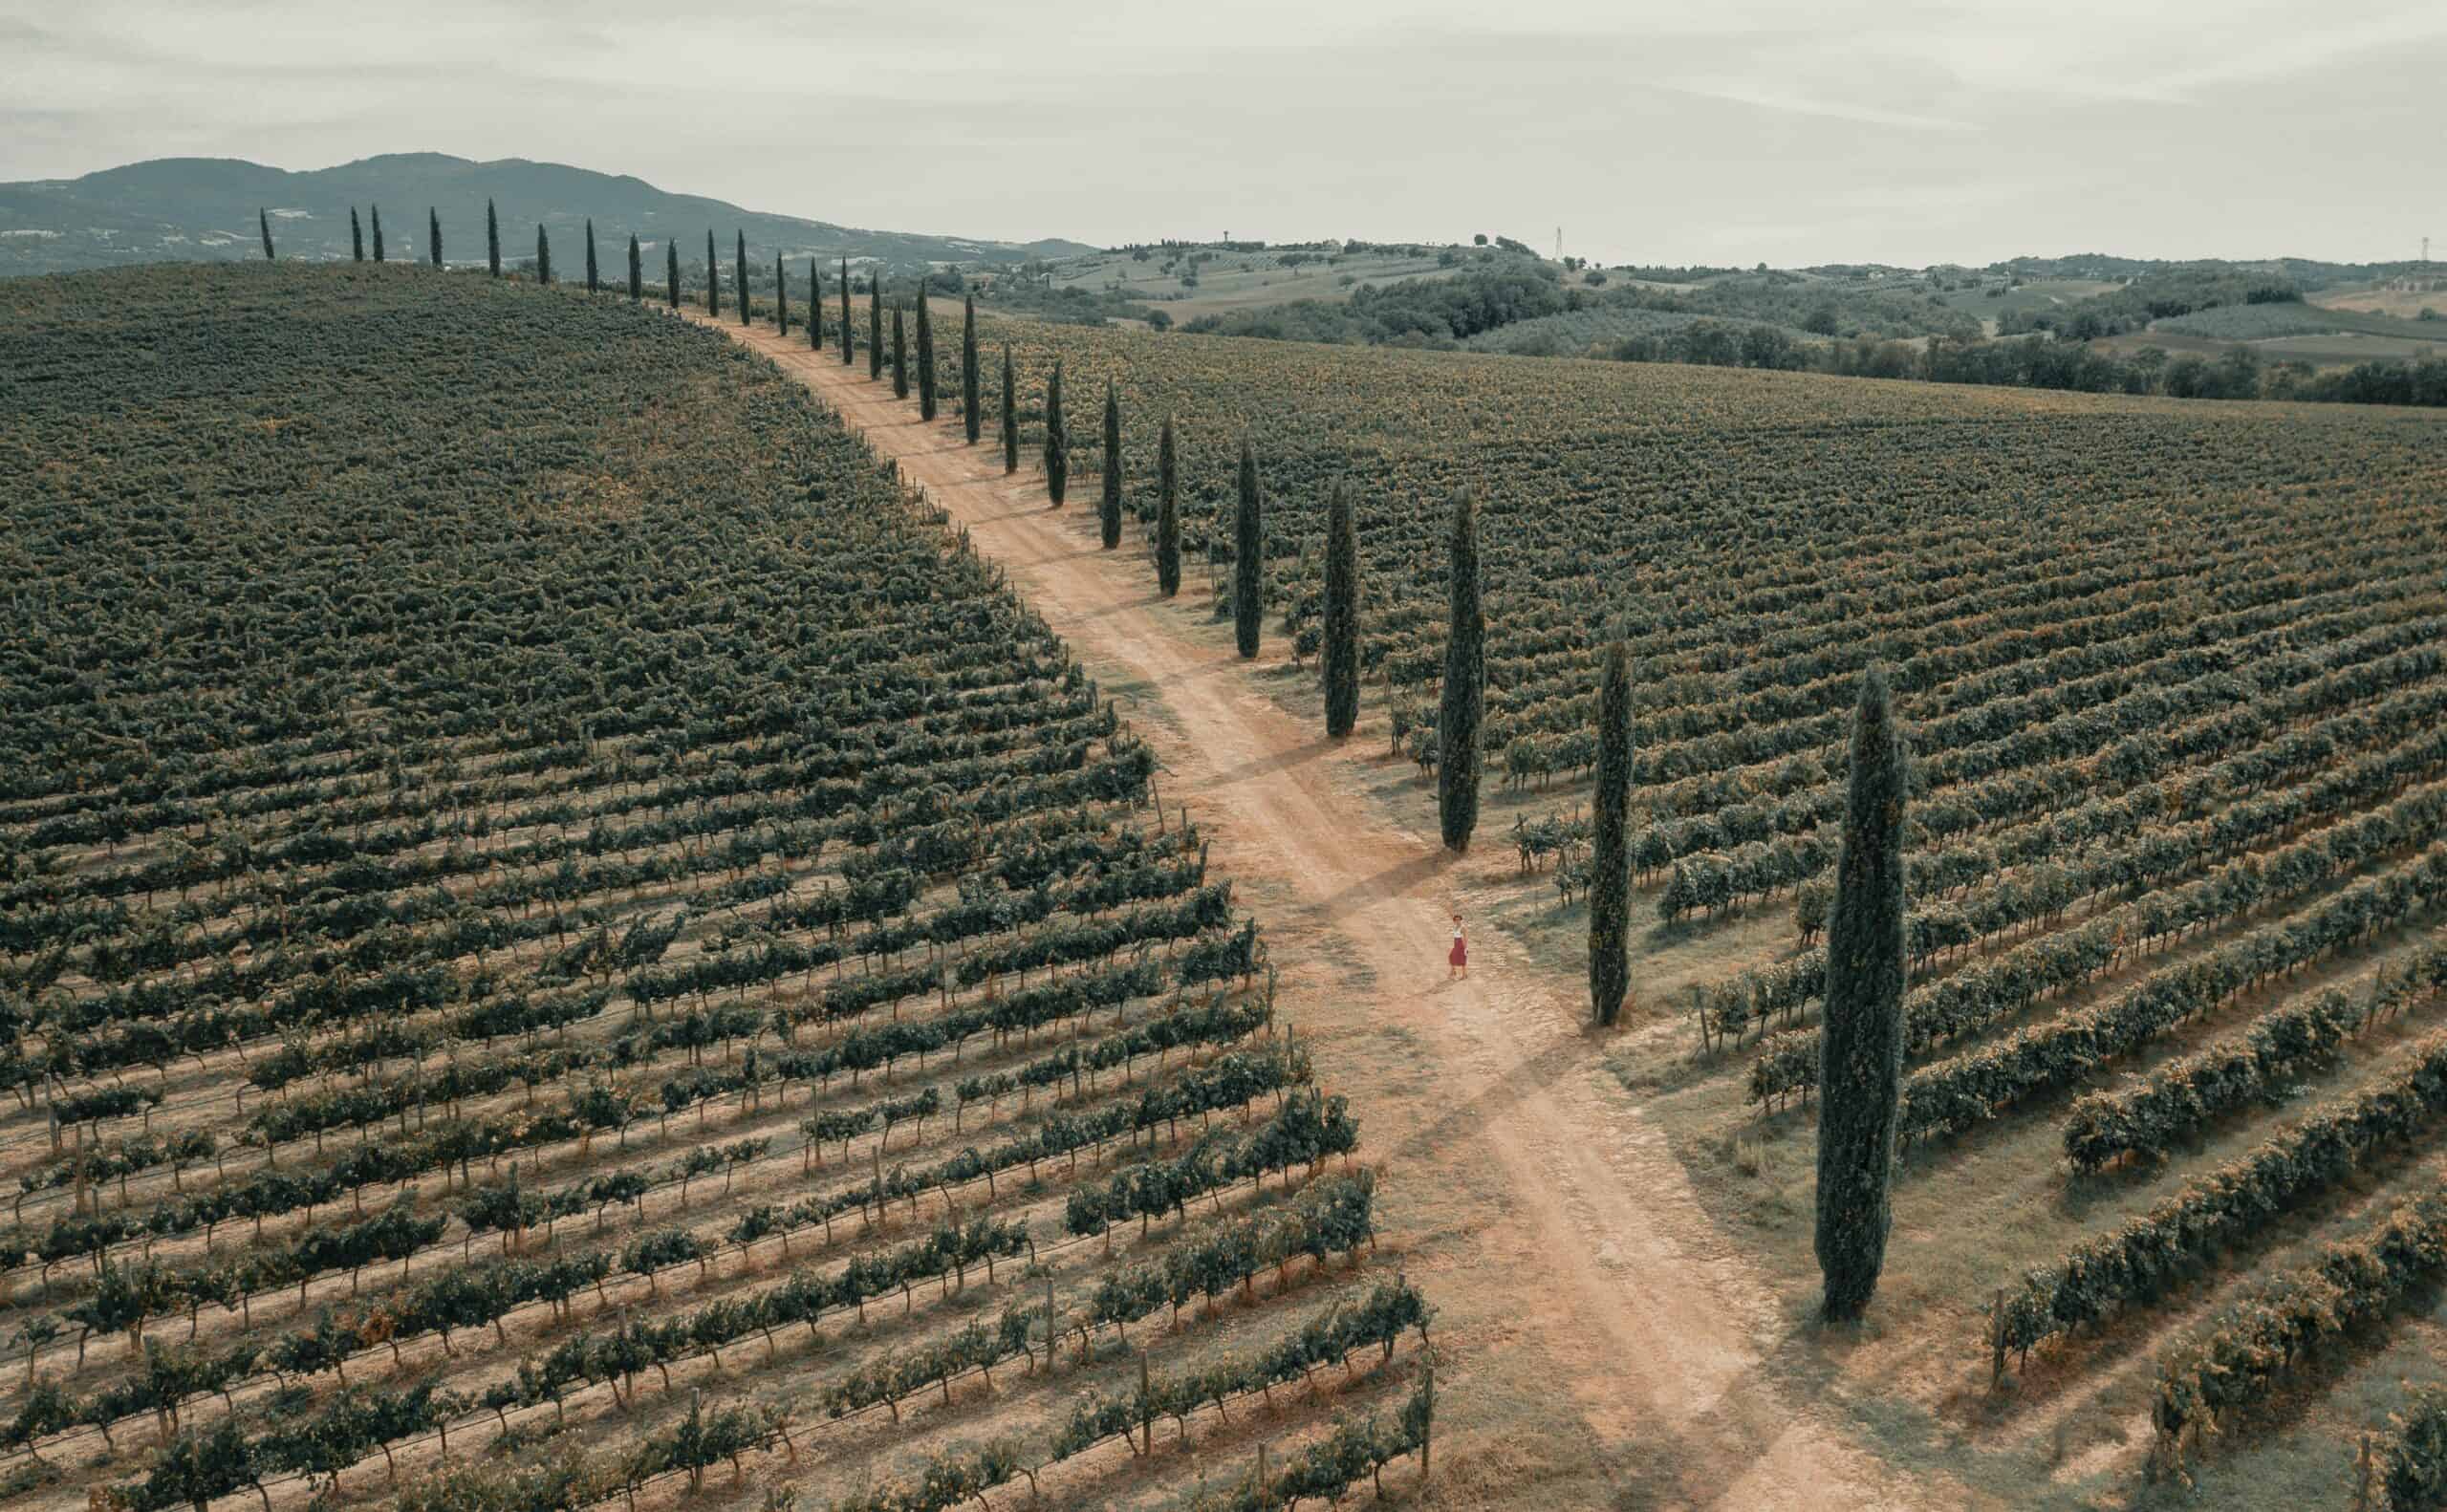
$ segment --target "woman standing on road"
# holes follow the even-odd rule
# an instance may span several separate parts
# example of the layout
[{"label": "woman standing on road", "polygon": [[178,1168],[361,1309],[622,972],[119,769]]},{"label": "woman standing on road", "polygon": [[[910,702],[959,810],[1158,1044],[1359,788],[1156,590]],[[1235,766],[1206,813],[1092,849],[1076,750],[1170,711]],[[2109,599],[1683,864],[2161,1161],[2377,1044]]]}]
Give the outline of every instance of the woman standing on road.
[{"label": "woman standing on road", "polygon": [[1467,979],[1466,939],[1461,916],[1457,913],[1452,916],[1453,928],[1452,942],[1448,958],[1448,980],[1458,977]]}]

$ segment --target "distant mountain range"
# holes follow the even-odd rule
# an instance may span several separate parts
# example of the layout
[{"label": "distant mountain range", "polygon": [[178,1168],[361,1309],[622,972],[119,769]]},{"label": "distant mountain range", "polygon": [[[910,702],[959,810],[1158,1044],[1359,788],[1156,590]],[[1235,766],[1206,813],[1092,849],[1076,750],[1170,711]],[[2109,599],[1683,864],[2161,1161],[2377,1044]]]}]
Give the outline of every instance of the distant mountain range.
[{"label": "distant mountain range", "polygon": [[0,183],[0,274],[46,272],[169,260],[215,260],[261,256],[256,212],[268,212],[279,256],[342,260],[352,255],[349,211],[381,207],[389,256],[424,259],[429,208],[441,216],[446,263],[482,263],[486,257],[485,214],[487,198],[498,207],[505,261],[531,256],[538,221],[552,232],[560,258],[578,266],[583,224],[593,217],[608,266],[633,231],[660,257],[661,241],[678,238],[683,257],[697,263],[709,227],[727,258],[744,229],[752,258],[767,262],[776,253],[872,260],[896,268],[924,264],[1006,265],[1093,251],[1086,245],[1058,239],[1026,243],[874,230],[750,210],[713,199],[667,192],[636,178],[518,159],[479,162],[440,153],[384,155],[300,173],[232,159],[160,159],[62,180]]}]

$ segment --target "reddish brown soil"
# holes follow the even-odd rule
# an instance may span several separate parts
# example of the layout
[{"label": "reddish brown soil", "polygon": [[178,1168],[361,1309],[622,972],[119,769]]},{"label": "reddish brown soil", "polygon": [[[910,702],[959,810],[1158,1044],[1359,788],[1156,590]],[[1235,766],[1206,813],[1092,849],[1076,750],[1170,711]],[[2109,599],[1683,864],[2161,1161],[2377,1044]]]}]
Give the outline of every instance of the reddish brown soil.
[{"label": "reddish brown soil", "polygon": [[1283,709],[1223,636],[1183,601],[1161,601],[1134,527],[1121,551],[1098,551],[1087,487],[1055,511],[1032,467],[1006,478],[993,441],[970,447],[951,413],[932,425],[855,366],[759,329],[722,328],[806,381],[970,534],[1107,687],[1141,695],[1123,706],[1164,761],[1159,790],[1213,833],[1216,864],[1243,883],[1284,979],[1282,1003],[1303,1034],[1314,1035],[1322,1081],[1353,1100],[1369,1150],[1388,1167],[1389,1239],[1442,1312],[1437,1499],[1446,1505],[1890,1506],[1930,1499],[1851,1444],[1787,1369],[1794,1322],[1697,1201],[1661,1134],[1601,1063],[1613,1044],[1587,1031],[1585,988],[1500,935],[1474,933],[1470,977],[1447,981],[1448,915],[1511,864],[1493,851],[1461,859],[1362,796],[1362,781],[1386,747],[1372,709],[1349,742],[1333,743]]}]

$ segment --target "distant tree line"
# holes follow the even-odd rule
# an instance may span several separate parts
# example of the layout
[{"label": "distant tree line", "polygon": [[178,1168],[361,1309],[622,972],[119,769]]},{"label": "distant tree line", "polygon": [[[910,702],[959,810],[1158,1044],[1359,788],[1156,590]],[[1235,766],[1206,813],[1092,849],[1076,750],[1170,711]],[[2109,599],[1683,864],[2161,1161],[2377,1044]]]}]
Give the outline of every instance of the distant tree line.
[{"label": "distant tree line", "polygon": [[1361,283],[1347,301],[1302,300],[1269,308],[1200,316],[1186,323],[1186,332],[1342,344],[1447,346],[1479,333],[1526,320],[1583,308],[1587,295],[1564,288],[1554,269],[1525,258],[1505,258],[1473,265],[1450,277],[1403,280],[1381,288]]},{"label": "distant tree line", "polygon": [[1978,340],[1941,340],[1921,344],[1863,338],[1820,344],[1798,341],[1778,328],[1700,321],[1678,331],[1626,337],[1604,355],[1622,361],[1656,361],[1821,372],[1843,376],[2195,399],[2230,399],[2447,406],[2447,358],[2368,361],[2350,368],[2321,371],[2302,361],[2266,362],[2250,347],[2239,345],[2213,358],[2148,347],[2129,358],[2116,356],[2077,341],[2033,336]]},{"label": "distant tree line", "polygon": [[2227,306],[2302,303],[2305,292],[2296,282],[2279,276],[2228,269],[2186,269],[2149,273],[2133,279],[2124,286],[2060,308],[2003,312],[1999,317],[1999,335],[2051,332],[2075,339],[2092,339],[2144,329],[2153,321]]}]

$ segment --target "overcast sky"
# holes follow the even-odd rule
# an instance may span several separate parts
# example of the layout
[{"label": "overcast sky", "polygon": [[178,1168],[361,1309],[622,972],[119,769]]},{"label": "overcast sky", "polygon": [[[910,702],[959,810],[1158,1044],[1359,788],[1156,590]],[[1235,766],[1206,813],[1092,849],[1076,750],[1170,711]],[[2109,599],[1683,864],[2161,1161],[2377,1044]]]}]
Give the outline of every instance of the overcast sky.
[{"label": "overcast sky", "polygon": [[773,211],[891,229],[1110,243],[1162,237],[1455,239],[1486,230],[1613,262],[1926,262],[2099,250],[2147,256],[2413,257],[2425,231],[2447,252],[2447,3],[2385,0],[1967,0],[1924,4],[1764,0],[1393,4],[1386,0],[940,0],[915,6],[429,0],[396,7],[207,0],[0,0],[0,179],[64,177],[144,158],[204,154],[312,169],[387,150],[558,160]]}]

